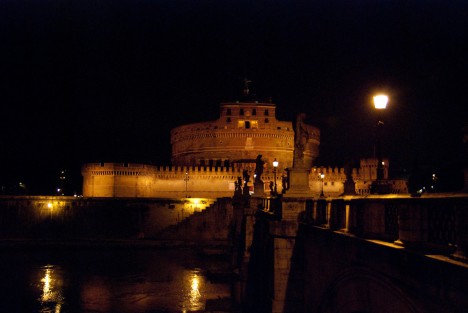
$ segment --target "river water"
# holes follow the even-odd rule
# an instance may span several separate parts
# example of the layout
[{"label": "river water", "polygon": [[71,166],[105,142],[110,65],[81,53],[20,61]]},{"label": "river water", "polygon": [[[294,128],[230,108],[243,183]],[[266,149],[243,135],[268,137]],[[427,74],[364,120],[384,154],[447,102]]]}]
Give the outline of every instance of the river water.
[{"label": "river water", "polygon": [[71,312],[82,313],[86,312],[113,313],[204,312],[206,301],[219,302],[230,297],[230,283],[225,281],[211,281],[208,273],[227,269],[227,260],[219,257],[207,257],[190,248],[169,248],[151,247],[139,248],[117,247],[2,247],[0,255],[0,313],[20,312],[61,313]]}]

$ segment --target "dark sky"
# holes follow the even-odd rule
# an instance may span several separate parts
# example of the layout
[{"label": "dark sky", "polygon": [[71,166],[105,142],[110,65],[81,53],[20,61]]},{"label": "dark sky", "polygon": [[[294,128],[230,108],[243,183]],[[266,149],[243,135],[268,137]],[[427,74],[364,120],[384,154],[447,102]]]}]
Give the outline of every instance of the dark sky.
[{"label": "dark sky", "polygon": [[411,168],[417,159],[422,166],[450,167],[460,163],[461,127],[467,123],[468,47],[468,5],[466,1],[297,1],[161,0],[43,1],[0,0],[0,96],[1,114],[0,139],[1,147],[0,182],[24,181],[41,192],[48,192],[60,169],[65,168],[77,178],[82,164],[89,162],[139,162],[168,165],[170,161],[170,129],[181,124],[217,119],[220,102],[239,99],[242,88],[242,78],[247,77],[253,81],[252,90],[261,100],[270,96],[277,105],[277,118],[292,121],[299,112],[308,114],[308,122],[321,128],[322,135],[320,165],[342,165],[346,159],[358,160],[372,154],[374,125],[378,117],[372,107],[372,94],[384,90],[391,98],[384,118],[384,152],[395,169]]}]

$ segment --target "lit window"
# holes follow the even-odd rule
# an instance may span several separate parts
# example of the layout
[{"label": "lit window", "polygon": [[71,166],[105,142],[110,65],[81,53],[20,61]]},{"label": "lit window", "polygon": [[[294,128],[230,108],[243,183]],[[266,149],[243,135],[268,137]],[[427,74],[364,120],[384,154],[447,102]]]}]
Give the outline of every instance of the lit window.
[{"label": "lit window", "polygon": [[239,120],[238,123],[238,127],[240,128],[244,128],[245,124],[245,121],[241,120]]},{"label": "lit window", "polygon": [[254,120],[256,121],[251,121],[251,127],[254,128],[258,128],[258,121]]}]

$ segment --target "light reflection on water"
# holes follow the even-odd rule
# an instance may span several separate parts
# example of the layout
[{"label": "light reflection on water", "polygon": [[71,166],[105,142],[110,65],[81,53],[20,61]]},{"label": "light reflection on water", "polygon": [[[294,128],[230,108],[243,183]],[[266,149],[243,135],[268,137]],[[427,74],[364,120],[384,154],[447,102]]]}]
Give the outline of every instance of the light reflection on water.
[{"label": "light reflection on water", "polygon": [[8,253],[0,258],[0,293],[8,296],[12,301],[0,301],[0,312],[62,313],[77,312],[125,313],[152,312],[183,312],[204,311],[207,299],[225,298],[230,296],[230,283],[213,283],[206,278],[205,270],[212,265],[211,261],[201,260],[195,253],[183,250],[179,251],[126,251],[122,250],[116,251],[70,251],[51,254],[35,252],[21,252],[18,256]]},{"label": "light reflection on water", "polygon": [[48,265],[41,268],[40,272],[43,276],[40,281],[42,285],[42,293],[40,298],[41,308],[40,313],[60,313],[61,309],[64,299],[62,294],[63,282],[60,270],[60,268],[57,268],[52,265]]},{"label": "light reflection on water", "polygon": [[184,302],[182,308],[182,312],[193,311],[197,311],[203,309],[204,305],[201,300],[202,298],[200,291],[203,287],[201,286],[202,278],[200,275],[200,269],[194,269],[193,271],[189,271],[185,274],[187,275],[186,284],[190,287],[187,294],[187,298]]}]

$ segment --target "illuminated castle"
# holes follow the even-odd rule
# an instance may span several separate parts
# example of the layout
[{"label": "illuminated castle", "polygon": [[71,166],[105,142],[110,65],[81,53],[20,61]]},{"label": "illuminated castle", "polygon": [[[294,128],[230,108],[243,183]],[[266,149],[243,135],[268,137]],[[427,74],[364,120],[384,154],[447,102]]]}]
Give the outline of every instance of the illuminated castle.
[{"label": "illuminated castle", "polygon": [[[171,132],[172,156],[172,166],[157,166],[142,164],[114,163],[98,163],[86,164],[82,167],[83,185],[83,197],[161,197],[165,198],[198,197],[212,198],[232,196],[235,188],[235,183],[245,170],[251,178],[249,185],[252,185],[256,157],[261,154],[265,167],[261,178],[265,184],[264,189],[268,193],[270,183],[276,178],[279,193],[283,188],[284,170],[293,166],[294,144],[294,130],[293,123],[288,121],[280,121],[276,119],[276,105],[270,102],[260,102],[248,99],[248,88],[244,92],[245,100],[220,104],[220,116],[216,121],[195,123],[174,128]],[[346,177],[344,169],[320,168],[312,167],[314,160],[318,157],[320,140],[320,129],[309,125],[309,134],[303,150],[304,161],[311,170],[309,177],[309,184],[312,195],[320,192],[323,183],[325,192],[330,195],[342,194]],[[353,176],[358,192],[367,193],[376,168],[376,161],[362,160],[362,176],[357,169],[353,169]],[[272,162],[276,159],[279,164],[277,169],[273,169]],[[324,181],[320,178],[319,173],[325,174]],[[395,189],[402,189],[399,184]]]}]

